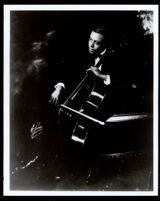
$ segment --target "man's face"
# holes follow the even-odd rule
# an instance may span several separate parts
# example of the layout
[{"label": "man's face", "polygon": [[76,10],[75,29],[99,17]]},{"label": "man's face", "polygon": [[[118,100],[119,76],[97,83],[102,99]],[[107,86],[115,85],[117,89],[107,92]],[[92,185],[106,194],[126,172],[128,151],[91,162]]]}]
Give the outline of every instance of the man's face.
[{"label": "man's face", "polygon": [[102,34],[94,32],[93,30],[90,35],[88,45],[89,49],[89,53],[93,55],[96,55],[100,53],[104,48],[104,36]]}]

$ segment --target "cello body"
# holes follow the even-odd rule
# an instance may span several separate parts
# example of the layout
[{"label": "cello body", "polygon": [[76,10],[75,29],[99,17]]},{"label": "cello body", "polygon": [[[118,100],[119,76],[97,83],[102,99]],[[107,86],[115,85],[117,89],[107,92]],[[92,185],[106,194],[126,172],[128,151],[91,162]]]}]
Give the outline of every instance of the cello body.
[{"label": "cello body", "polygon": [[76,88],[66,100],[63,104],[60,105],[59,113],[59,117],[62,114],[68,116],[73,123],[71,138],[72,141],[80,143],[82,145],[84,145],[86,141],[91,128],[92,128],[93,124],[97,124],[100,126],[105,126],[105,122],[102,121],[98,119],[99,114],[102,104],[106,98],[107,94],[107,86],[103,84],[102,80],[101,80],[95,76],[92,72],[87,72],[85,76]]}]

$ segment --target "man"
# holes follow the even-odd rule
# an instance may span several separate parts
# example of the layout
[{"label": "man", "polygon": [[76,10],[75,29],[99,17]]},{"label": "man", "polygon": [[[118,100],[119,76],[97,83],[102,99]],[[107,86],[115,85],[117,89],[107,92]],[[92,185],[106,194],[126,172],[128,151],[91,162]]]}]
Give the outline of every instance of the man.
[{"label": "man", "polygon": [[[96,76],[103,80],[105,85],[109,85],[111,82],[110,75],[106,74],[107,73],[102,73],[102,61],[100,62],[100,58],[105,55],[107,50],[106,46],[105,29],[104,27],[97,27],[96,29],[91,32],[89,39],[88,45],[89,49],[89,53],[95,58],[94,66],[90,66],[92,67],[88,69],[93,72]],[[94,67],[99,64],[98,63],[101,64],[97,67]]]},{"label": "man", "polygon": [[[88,49],[91,59],[92,57],[93,62],[89,69],[86,71],[90,71],[94,73],[94,75],[101,79],[103,81],[104,85],[110,85],[111,83],[111,75],[107,72],[107,68],[105,65],[105,58],[106,56],[109,52],[107,48],[107,44],[108,40],[106,33],[106,30],[104,26],[99,26],[97,27],[91,31],[88,43]],[[51,95],[50,100],[53,104],[57,104],[59,97],[61,93],[65,88],[65,84],[60,82],[55,85],[55,89]],[[107,66],[110,67],[110,64]],[[107,60],[110,61],[110,59]]]}]

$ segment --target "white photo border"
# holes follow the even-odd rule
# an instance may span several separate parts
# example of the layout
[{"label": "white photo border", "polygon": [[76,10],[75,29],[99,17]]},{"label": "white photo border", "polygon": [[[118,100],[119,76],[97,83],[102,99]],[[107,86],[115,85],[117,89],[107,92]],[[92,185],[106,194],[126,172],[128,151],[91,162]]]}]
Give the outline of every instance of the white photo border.
[{"label": "white photo border", "polygon": [[[3,183],[4,189],[3,196],[19,196],[23,195],[28,196],[75,196],[128,196],[158,196],[158,110],[158,79],[159,81],[158,73],[159,69],[158,68],[158,46],[159,42],[158,23],[159,17],[158,9],[158,5],[98,5],[91,4],[93,5],[4,5],[4,44],[3,42],[4,50],[4,64],[3,77],[4,81],[3,90],[3,102],[4,100],[3,109],[3,124],[4,128],[3,135],[4,139],[3,143],[4,147],[3,163],[4,175],[3,173],[4,178]],[[10,15],[11,11],[43,11],[41,10],[50,11],[56,11],[58,10],[62,11],[66,10],[73,11],[85,11],[83,10],[92,11],[90,10],[99,11],[108,11],[112,10],[117,11],[153,11],[154,15],[154,72],[153,76],[154,80],[153,87],[154,87],[153,98],[153,144],[154,144],[153,151],[154,156],[153,159],[153,191],[126,191],[108,191],[104,192],[98,191],[18,191],[10,190],[10,172],[9,168],[10,164],[9,158],[10,152],[10,127],[9,129],[10,121],[10,107],[9,109],[10,101],[10,40]]]}]

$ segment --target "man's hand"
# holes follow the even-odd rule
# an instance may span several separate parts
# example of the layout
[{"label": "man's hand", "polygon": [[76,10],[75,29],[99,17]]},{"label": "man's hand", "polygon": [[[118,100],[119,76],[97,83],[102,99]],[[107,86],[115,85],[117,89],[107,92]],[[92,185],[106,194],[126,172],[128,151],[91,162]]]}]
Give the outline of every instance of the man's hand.
[{"label": "man's hand", "polygon": [[56,87],[56,88],[51,95],[50,98],[49,102],[50,102],[55,105],[56,105],[59,99],[59,98],[62,88],[63,87],[60,86]]},{"label": "man's hand", "polygon": [[89,71],[93,72],[96,76],[105,81],[107,76],[108,75],[103,74],[99,71],[97,67],[95,67],[91,66],[87,71]]}]

